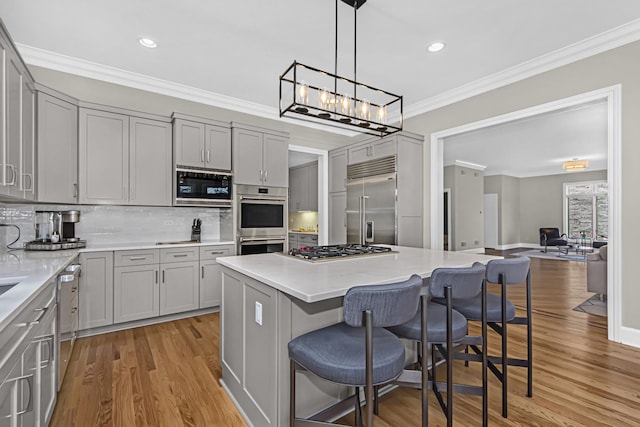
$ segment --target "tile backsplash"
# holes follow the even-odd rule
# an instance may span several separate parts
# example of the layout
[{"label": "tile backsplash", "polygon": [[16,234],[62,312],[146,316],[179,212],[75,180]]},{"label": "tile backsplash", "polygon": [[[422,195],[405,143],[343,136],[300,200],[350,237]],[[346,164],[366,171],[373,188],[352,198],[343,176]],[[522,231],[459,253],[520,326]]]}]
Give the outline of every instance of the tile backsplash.
[{"label": "tile backsplash", "polygon": [[[20,229],[21,239],[13,246],[21,247],[23,243],[35,239],[34,218],[36,210],[53,211],[80,210],[80,222],[75,226],[76,235],[91,244],[127,243],[125,242],[142,243],[189,240],[194,217],[202,219],[201,234],[202,240],[232,240],[233,217],[231,209],[218,208],[178,207],[180,208],[164,207],[117,206],[97,205],[99,206],[62,205],[0,204],[0,223],[17,225]],[[0,227],[0,243],[4,242],[3,247],[17,237],[17,231],[12,227]]]}]

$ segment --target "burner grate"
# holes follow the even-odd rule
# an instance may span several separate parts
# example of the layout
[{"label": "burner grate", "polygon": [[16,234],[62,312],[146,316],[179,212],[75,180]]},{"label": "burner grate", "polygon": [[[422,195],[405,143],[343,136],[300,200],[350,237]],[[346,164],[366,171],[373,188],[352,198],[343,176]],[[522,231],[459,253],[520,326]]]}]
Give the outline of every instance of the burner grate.
[{"label": "burner grate", "polygon": [[337,245],[315,246],[297,248],[289,250],[289,255],[313,261],[342,257],[379,254],[388,253],[394,253],[391,248],[382,246],[368,246],[356,244],[349,244],[347,245]]}]

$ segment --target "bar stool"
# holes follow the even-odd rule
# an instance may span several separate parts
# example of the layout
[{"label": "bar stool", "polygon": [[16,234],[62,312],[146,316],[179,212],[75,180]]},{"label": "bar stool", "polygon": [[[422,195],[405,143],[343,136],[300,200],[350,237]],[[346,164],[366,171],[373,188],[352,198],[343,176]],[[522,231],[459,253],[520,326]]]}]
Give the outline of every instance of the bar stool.
[{"label": "bar stool", "polygon": [[[500,357],[492,356],[487,356],[489,369],[502,382],[502,416],[507,419],[508,396],[508,365],[528,368],[528,382],[527,397],[532,397],[532,341],[530,259],[526,257],[511,258],[489,261],[486,268],[486,278],[489,283],[501,284],[501,295],[489,293],[486,300],[487,322],[488,326],[501,336],[501,353]],[[507,343],[507,324],[527,325],[527,359],[508,358]],[[507,286],[516,285],[525,283],[526,288],[526,317],[516,317],[514,304],[507,299]],[[453,308],[461,313],[470,321],[481,321],[481,310],[480,301],[477,297],[465,300],[454,301]],[[472,350],[478,355],[482,352],[477,346],[471,345]],[[435,302],[446,303],[441,298]],[[502,366],[500,371],[496,365]]]},{"label": "bar stool", "polygon": [[[408,280],[392,284],[352,287],[345,295],[343,304],[344,314],[344,322],[304,334],[295,338],[288,343],[288,349],[290,361],[290,426],[317,425],[336,425],[328,423],[295,418],[295,374],[298,367],[305,369],[324,379],[337,383],[355,387],[357,396],[358,387],[364,387],[367,417],[367,426],[373,426],[373,387],[379,385],[386,384],[398,378],[404,369],[405,356],[404,345],[398,338],[383,327],[401,324],[412,318],[417,311],[422,279],[417,275],[412,275]],[[361,421],[359,399],[356,397],[356,421],[358,425]]]},{"label": "bar stool", "polygon": [[[488,426],[487,372],[487,361],[485,353],[474,355],[456,352],[456,347],[462,345],[485,346],[487,329],[484,321],[481,336],[468,336],[467,319],[454,308],[456,300],[479,297],[482,302],[486,296],[485,267],[479,262],[468,268],[439,268],[434,270],[429,281],[428,294],[433,298],[444,298],[446,306],[429,301],[424,304],[422,315],[417,314],[405,324],[387,328],[399,337],[419,341],[422,345],[422,350],[419,355],[419,361],[424,375],[427,369],[426,362],[427,356],[425,339],[432,347],[432,369],[431,380],[428,385],[432,388],[447,419],[447,426],[453,426],[453,392],[482,396],[483,426]],[[480,361],[482,365],[482,386],[453,383],[453,359]],[[447,382],[443,383],[437,381],[435,364],[436,351],[444,358],[447,368]],[[440,387],[446,387],[446,403],[441,395]],[[482,310],[482,319],[486,319],[486,312]]]}]

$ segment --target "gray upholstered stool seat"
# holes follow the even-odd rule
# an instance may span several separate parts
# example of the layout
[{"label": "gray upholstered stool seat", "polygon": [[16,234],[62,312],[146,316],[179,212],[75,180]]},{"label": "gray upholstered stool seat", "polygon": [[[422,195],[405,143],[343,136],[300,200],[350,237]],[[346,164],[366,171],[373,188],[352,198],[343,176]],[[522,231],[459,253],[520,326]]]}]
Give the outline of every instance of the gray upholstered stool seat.
[{"label": "gray upholstered stool seat", "polygon": [[[298,337],[288,343],[289,357],[301,366],[330,381],[351,386],[364,386],[366,382],[364,365],[365,355],[365,330],[360,327],[352,327],[342,323],[308,333]],[[382,328],[373,328],[373,337],[375,344],[373,351],[373,385],[385,384],[396,379],[402,372],[404,367],[405,355],[404,345],[394,334]]]},{"label": "gray upholstered stool seat", "polygon": [[[445,306],[429,302],[427,305],[428,331],[427,329],[428,342],[446,342],[447,327],[445,322],[441,321],[447,317],[447,310]],[[404,338],[412,339],[417,341],[421,341],[421,313],[419,312],[408,322],[397,326],[386,328],[395,334]],[[467,335],[468,327],[467,319],[459,312],[452,310],[452,340],[455,342],[459,341]]]},{"label": "gray upholstered stool seat", "polygon": [[[480,321],[482,313],[481,295],[476,297],[465,299],[459,299],[454,301],[453,308],[462,314],[467,320]],[[500,295],[489,293],[486,296],[487,322],[502,322],[502,300]],[[515,317],[515,306],[510,300],[506,300],[506,320],[511,322]],[[439,304],[446,305],[446,300],[443,298],[434,298],[432,301]]]}]

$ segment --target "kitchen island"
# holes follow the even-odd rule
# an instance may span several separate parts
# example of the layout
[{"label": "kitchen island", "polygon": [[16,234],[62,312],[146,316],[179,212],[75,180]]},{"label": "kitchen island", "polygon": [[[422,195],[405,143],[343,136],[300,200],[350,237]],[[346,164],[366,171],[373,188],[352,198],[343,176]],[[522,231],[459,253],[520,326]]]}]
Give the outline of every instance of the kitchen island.
[{"label": "kitchen island", "polygon": [[[289,416],[289,363],[287,345],[292,338],[313,330],[340,322],[342,318],[342,298],[348,289],[354,286],[388,283],[405,280],[412,274],[418,274],[426,280],[437,267],[463,267],[472,265],[476,261],[484,263],[497,258],[485,255],[403,247],[391,247],[394,252],[367,256],[350,257],[313,262],[278,253],[220,258],[223,288],[221,315],[221,348],[222,383],[249,425],[262,426],[287,426]],[[297,372],[297,413],[300,417],[312,415],[346,398],[351,392],[349,388],[331,383],[305,372]]]}]

